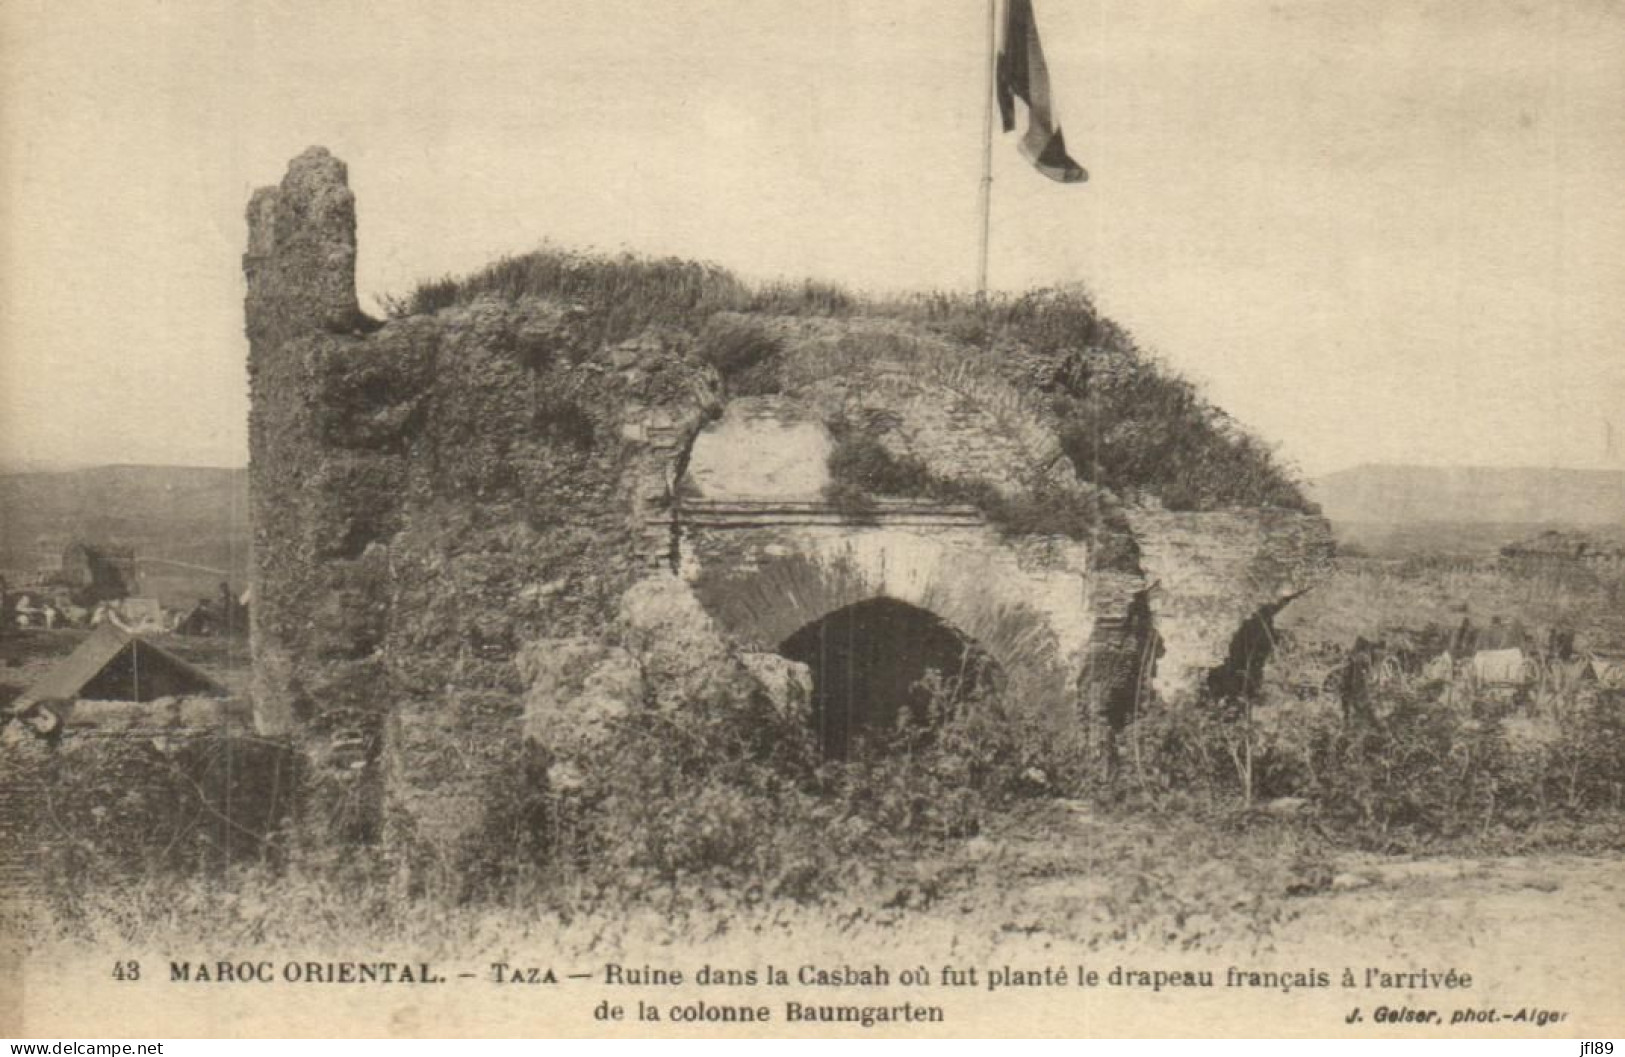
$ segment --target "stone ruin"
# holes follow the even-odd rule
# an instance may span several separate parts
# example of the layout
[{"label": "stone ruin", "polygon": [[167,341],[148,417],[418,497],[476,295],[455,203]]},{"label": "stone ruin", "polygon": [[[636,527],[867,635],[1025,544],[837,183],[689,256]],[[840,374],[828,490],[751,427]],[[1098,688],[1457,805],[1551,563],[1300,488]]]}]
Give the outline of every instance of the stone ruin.
[{"label": "stone ruin", "polygon": [[[246,327],[251,344],[251,484],[255,547],[254,716],[259,733],[290,738],[306,774],[304,827],[319,837],[454,855],[477,838],[489,804],[508,795],[528,740],[567,764],[629,708],[676,707],[714,682],[746,684],[823,727],[824,751],[839,754],[866,724],[887,722],[863,703],[907,693],[928,666],[971,658],[1065,732],[1109,731],[1150,687],[1167,699],[1246,689],[1265,653],[1272,614],[1321,576],[1332,548],[1324,520],[1277,508],[1188,513],[1134,507],[1124,528],[1079,537],[1004,533],[973,503],[879,497],[858,514],[830,501],[832,420],[856,421],[938,477],[1013,487],[1082,488],[1034,391],[985,366],[986,355],[899,319],[751,316],[783,353],[774,391],[739,392],[705,357],[704,336],[654,326],[627,342],[595,344],[576,304],[543,297],[488,299],[379,323],[360,311],[355,291],[356,215],[344,164],[316,147],[295,158],[280,185],[255,192],[248,211]],[[836,683],[867,689],[838,702]]]}]

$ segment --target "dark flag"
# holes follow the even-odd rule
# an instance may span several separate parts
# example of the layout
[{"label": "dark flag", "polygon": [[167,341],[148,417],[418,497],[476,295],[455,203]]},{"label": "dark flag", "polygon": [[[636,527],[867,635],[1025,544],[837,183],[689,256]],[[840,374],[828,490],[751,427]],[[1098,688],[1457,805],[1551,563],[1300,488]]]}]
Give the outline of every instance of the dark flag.
[{"label": "dark flag", "polygon": [[1005,133],[1015,128],[1014,102],[1017,97],[1027,105],[1028,126],[1020,144],[1021,153],[1044,175],[1062,183],[1081,182],[1087,179],[1086,171],[1068,155],[1061,129],[1054,119],[1048,73],[1034,18],[1031,0],[1007,0],[1003,50],[997,56],[997,96]]}]

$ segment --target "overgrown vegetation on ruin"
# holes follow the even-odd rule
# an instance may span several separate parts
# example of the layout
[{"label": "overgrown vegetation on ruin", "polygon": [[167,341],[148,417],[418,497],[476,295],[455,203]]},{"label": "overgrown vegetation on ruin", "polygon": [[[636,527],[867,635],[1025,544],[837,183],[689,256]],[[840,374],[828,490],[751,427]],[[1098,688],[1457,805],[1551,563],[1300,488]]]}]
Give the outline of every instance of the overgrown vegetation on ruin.
[{"label": "overgrown vegetation on ruin", "polygon": [[[1076,288],[994,296],[984,301],[952,293],[866,298],[824,283],[749,285],[718,266],[671,258],[609,257],[550,248],[501,260],[470,276],[427,281],[405,296],[380,298],[394,318],[439,312],[490,297],[511,301],[548,297],[573,306],[585,340],[602,344],[624,341],[655,325],[688,333],[737,394],[776,392],[784,348],[763,328],[716,318],[725,312],[767,320],[778,316],[893,320],[980,354],[987,370],[1043,403],[1080,478],[1118,497],[1151,497],[1173,510],[1207,510],[1237,505],[1311,510],[1294,470],[1119,326],[1102,316],[1086,293]],[[1011,524],[1032,516],[1045,523],[1058,511],[1017,511],[1007,519]]]},{"label": "overgrown vegetation on ruin", "polygon": [[[1543,850],[1598,852],[1625,849],[1625,690],[1593,687],[1542,703],[1543,736],[1531,737],[1529,708],[1489,691],[1443,707],[1437,683],[1384,692],[1366,720],[1345,720],[1332,701],[1279,702],[1262,714],[1215,701],[1201,706],[1147,705],[1115,738],[1115,769],[1076,730],[1059,735],[1016,703],[990,693],[966,696],[939,679],[927,713],[903,717],[882,743],[841,762],[821,759],[810,727],[758,698],[721,696],[672,712],[650,708],[628,715],[603,750],[559,773],[538,757],[506,776],[474,859],[417,865],[409,875],[366,847],[335,847],[283,854],[291,837],[275,834],[260,846],[259,872],[325,886],[452,902],[506,903],[520,897],[569,914],[656,899],[658,893],[735,893],[747,904],[862,906],[874,898],[917,909],[948,897],[975,869],[971,850],[1029,824],[1035,814],[1082,810],[1118,826],[1152,824],[1167,833],[1193,824],[1280,887],[1256,894],[1265,900],[1327,888],[1338,852],[1497,854]],[[103,835],[113,820],[57,807],[51,815],[62,831],[42,865],[43,892],[66,924],[82,919],[99,892],[181,885],[186,876],[217,876],[225,862],[215,851],[224,819],[200,813],[145,860]],[[1171,846],[1157,868],[1172,877],[1191,863]],[[65,804],[94,803],[67,789]],[[1127,910],[1131,924],[1155,908]]]},{"label": "overgrown vegetation on ruin", "polygon": [[[1323,678],[1320,636],[1352,633],[1346,610],[1386,620],[1367,597],[1431,599],[1439,615],[1466,597],[1477,614],[1507,606],[1527,620],[1572,621],[1597,644],[1616,641],[1596,602],[1612,585],[1556,585],[1538,577],[1350,562],[1326,590],[1327,613],[1310,610],[1279,639],[1262,701],[1250,710],[1223,700],[1196,707],[1147,704],[1115,738],[1116,771],[1106,769],[1081,729],[1059,738],[1014,701],[937,686],[927,715],[906,715],[887,750],[836,762],[820,759],[810,728],[755,697],[718,696],[674,711],[649,708],[626,715],[609,745],[561,775],[534,757],[501,779],[477,858],[417,865],[410,874],[373,846],[290,850],[292,830],[261,844],[236,842],[231,822],[203,810],[164,815],[156,804],[81,785],[64,786],[40,806],[60,830],[38,874],[52,929],[99,942],[166,942],[175,935],[243,943],[312,943],[329,934],[485,946],[516,929],[543,928],[589,950],[617,935],[675,934],[690,942],[717,929],[777,929],[803,918],[878,938],[897,923],[945,914],[991,934],[1038,932],[1090,945],[1148,938],[1183,949],[1264,936],[1365,853],[1482,856],[1538,852],[1619,853],[1625,839],[1625,687],[1540,680],[1520,691],[1476,685],[1460,672],[1409,676],[1374,685],[1367,716],[1344,718],[1332,678]],[[163,830],[151,853],[133,857],[117,831],[130,822]],[[222,847],[260,847],[260,858],[228,865]],[[1057,903],[1055,877],[1081,896]]]},{"label": "overgrown vegetation on ruin", "polygon": [[[589,762],[569,796],[547,800],[553,844],[536,847],[535,869],[607,885],[662,886],[692,882],[797,902],[837,900],[894,880],[921,860],[959,858],[968,841],[998,833],[1026,813],[1060,803],[1126,818],[1193,819],[1232,835],[1269,826],[1325,860],[1337,852],[1497,854],[1542,849],[1597,851],[1625,848],[1625,691],[1577,694],[1552,721],[1548,738],[1525,737],[1515,711],[1493,695],[1481,695],[1466,708],[1442,708],[1422,694],[1392,695],[1366,721],[1346,722],[1333,708],[1285,708],[1262,720],[1214,702],[1202,707],[1149,707],[1117,735],[1115,771],[1078,734],[1039,729],[1019,705],[992,695],[962,699],[943,683],[929,716],[904,718],[883,751],[862,752],[843,762],[820,760],[807,730],[764,707],[715,704],[682,715],[649,713],[631,717],[611,751]],[[1303,892],[1330,885],[1329,865],[1290,879]]]},{"label": "overgrown vegetation on ruin", "polygon": [[1528,722],[1505,702],[1487,694],[1460,708],[1444,708],[1422,692],[1388,694],[1371,720],[1348,722],[1332,707],[1286,707],[1262,721],[1222,708],[1182,713],[1152,709],[1124,732],[1123,794],[1153,805],[1250,805],[1296,799],[1316,829],[1345,846],[1386,853],[1456,850],[1485,855],[1543,848],[1574,850],[1620,849],[1625,832],[1625,692],[1609,691],[1575,698],[1539,737],[1530,737]]}]

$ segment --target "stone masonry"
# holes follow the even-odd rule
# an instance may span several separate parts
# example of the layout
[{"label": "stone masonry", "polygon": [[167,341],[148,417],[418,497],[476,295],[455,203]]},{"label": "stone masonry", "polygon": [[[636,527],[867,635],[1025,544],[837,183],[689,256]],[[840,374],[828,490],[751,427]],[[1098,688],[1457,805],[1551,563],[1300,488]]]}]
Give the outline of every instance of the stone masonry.
[{"label": "stone masonry", "polygon": [[832,507],[826,495],[836,419],[867,422],[884,444],[943,477],[1078,489],[1034,395],[975,370],[977,354],[893,320],[763,319],[786,353],[785,381],[774,394],[734,395],[689,334],[656,328],[609,348],[588,339],[576,306],[553,298],[492,299],[382,323],[365,318],[355,301],[355,207],[343,163],[316,147],[295,158],[280,186],[257,191],[249,206],[247,330],[251,345],[251,492],[255,531],[254,716],[261,733],[290,736],[306,764],[303,833],[454,862],[478,844],[485,816],[530,741],[582,750],[624,708],[677,707],[699,678],[754,684],[777,697],[806,692],[806,669],[773,656],[796,632],[857,604],[885,598],[931,615],[993,658],[1013,691],[1066,727],[1121,716],[1147,675],[1164,697],[1194,696],[1244,623],[1310,587],[1331,551],[1324,521],[1278,510],[1185,514],[1138,510],[1130,520],[1140,564],[1101,563],[1097,540],[1003,534],[972,504],[881,498],[862,519]]}]

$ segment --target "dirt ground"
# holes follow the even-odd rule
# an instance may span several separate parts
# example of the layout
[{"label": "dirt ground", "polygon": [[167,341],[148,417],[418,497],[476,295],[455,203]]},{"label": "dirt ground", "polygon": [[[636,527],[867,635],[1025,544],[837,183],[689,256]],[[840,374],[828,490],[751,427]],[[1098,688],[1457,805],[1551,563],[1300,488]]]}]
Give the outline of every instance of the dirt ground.
[{"label": "dirt ground", "polygon": [[[323,912],[355,916],[354,928],[336,928],[293,894],[280,909],[275,889],[248,889],[210,904],[208,927],[200,930],[183,894],[167,912],[93,913],[89,935],[33,946],[24,957],[16,1008],[29,1035],[344,1034],[955,1034],[1192,1036],[1215,1035],[1567,1037],[1620,1035],[1622,1029],[1620,936],[1625,936],[1625,860],[1574,856],[1402,859],[1343,854],[1305,868],[1285,833],[1250,833],[1233,855],[1181,824],[1124,823],[1060,803],[1010,829],[961,843],[878,897],[810,907],[688,893],[576,915],[512,906],[408,912],[395,921],[363,923],[359,904],[333,905]],[[436,986],[289,983],[288,966],[382,961],[428,962]],[[912,1024],[788,1022],[789,1005],[894,1008],[904,1002],[941,1009],[943,1021]],[[594,1015],[619,1004],[624,1010],[767,1009],[765,1024],[608,1021]],[[176,964],[213,965],[265,965],[266,983],[178,982]],[[700,982],[705,971],[756,972],[756,984]],[[140,963],[140,981],[113,980],[118,964]],[[768,984],[769,965],[787,972],[784,984]],[[884,983],[857,977],[884,969]]]}]

